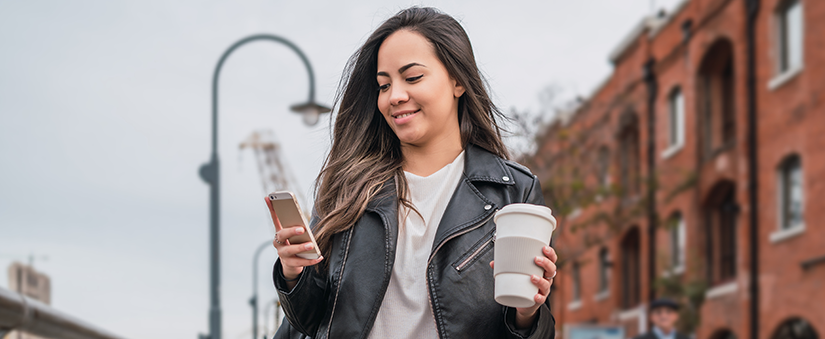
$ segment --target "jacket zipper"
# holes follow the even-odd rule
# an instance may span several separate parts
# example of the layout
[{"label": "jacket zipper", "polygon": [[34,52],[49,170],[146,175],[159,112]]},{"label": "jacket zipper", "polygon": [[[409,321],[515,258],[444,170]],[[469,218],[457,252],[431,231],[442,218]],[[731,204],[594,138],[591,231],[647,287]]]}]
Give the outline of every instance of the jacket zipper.
[{"label": "jacket zipper", "polygon": [[495,212],[499,209],[495,209],[490,215],[480,222],[460,232],[454,234],[447,238],[438,245],[428,260],[427,267],[427,279],[428,287],[427,291],[428,297],[427,299],[431,310],[433,315],[433,321],[438,334],[439,338],[441,338],[441,331],[435,318],[436,311],[433,306],[432,297],[431,273],[430,268],[431,262],[438,250],[447,242],[452,239],[456,237],[467,233],[471,231],[476,229],[482,225],[488,222],[495,214]]},{"label": "jacket zipper", "polygon": [[460,272],[466,265],[474,259],[491,243],[495,241],[495,237],[496,235],[495,230],[493,234],[493,235],[473,252],[469,257],[464,260],[458,265],[454,268]]},{"label": "jacket zipper", "polygon": [[330,338],[331,328],[332,320],[333,322],[335,308],[337,304],[337,299],[339,295],[341,286],[342,278],[343,274],[350,247],[352,234],[352,230],[351,228],[347,236],[347,240],[345,253],[342,262],[341,270],[339,274],[338,283],[335,294],[335,298],[333,304],[328,325],[327,330],[326,338]]}]

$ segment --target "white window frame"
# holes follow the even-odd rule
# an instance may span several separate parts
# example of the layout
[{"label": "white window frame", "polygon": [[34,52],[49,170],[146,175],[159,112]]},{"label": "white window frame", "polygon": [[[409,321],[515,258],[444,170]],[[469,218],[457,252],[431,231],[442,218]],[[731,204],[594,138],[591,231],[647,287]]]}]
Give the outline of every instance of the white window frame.
[{"label": "white window frame", "polygon": [[[804,169],[800,155],[793,155],[784,158],[777,169],[776,176],[777,197],[776,201],[777,215],[777,227],[775,231],[770,234],[770,241],[774,243],[782,241],[804,233],[805,229],[804,213],[805,211],[805,200]],[[784,178],[788,169],[788,163],[794,156],[799,160],[800,182],[802,198],[802,213],[803,217],[801,222],[785,227],[785,217],[784,213],[785,197],[785,187]]]},{"label": "white window frame", "polygon": [[[599,265],[599,290],[597,294],[597,301],[605,298],[609,295],[611,284],[611,270],[610,261],[611,263],[610,253],[609,249],[605,248],[599,249],[599,259],[598,257]],[[606,258],[602,258],[602,253],[606,253]],[[604,278],[605,286],[602,286],[602,278]]]},{"label": "white window frame", "polygon": [[[679,216],[679,221],[676,227],[675,231],[677,232],[677,250],[679,254],[679,262],[671,268],[671,274],[680,274],[685,271],[686,261],[686,225],[685,218],[683,214],[679,212],[674,213],[670,220],[675,216]],[[672,241],[672,234],[669,234],[669,237]],[[670,230],[672,233],[674,230]],[[670,246],[673,246],[672,242]]]},{"label": "white window frame", "polygon": [[[682,149],[685,143],[685,99],[683,90],[679,87],[675,87],[670,93],[667,100],[668,104],[668,137],[667,141],[668,147],[662,152],[662,157],[666,159],[672,156]],[[676,132],[675,139],[672,134],[672,130]],[[675,98],[679,98],[678,102],[676,102]],[[674,124],[676,125],[674,129]]]},{"label": "white window frame", "polygon": [[[775,75],[768,83],[768,90],[774,90],[792,79],[802,71],[804,67],[804,56],[805,48],[804,44],[805,38],[805,23],[804,18],[805,12],[804,5],[802,0],[780,1],[780,6],[774,13],[774,50],[776,58],[775,67]],[[791,6],[799,6],[800,13],[799,23],[800,27],[799,64],[795,65],[790,65],[784,70],[782,64],[791,62],[784,59],[789,58],[783,50],[784,46],[789,46],[786,42],[788,36],[783,27],[785,24],[785,16]],[[789,5],[790,2],[796,2],[792,5]]]}]

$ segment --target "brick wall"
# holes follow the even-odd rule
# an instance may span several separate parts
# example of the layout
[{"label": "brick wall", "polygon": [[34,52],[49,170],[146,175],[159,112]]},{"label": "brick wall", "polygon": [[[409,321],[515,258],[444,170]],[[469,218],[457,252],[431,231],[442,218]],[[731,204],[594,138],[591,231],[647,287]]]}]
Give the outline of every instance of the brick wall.
[{"label": "brick wall", "polygon": [[[555,235],[555,245],[562,261],[553,296],[554,313],[560,326],[583,323],[623,325],[629,337],[648,326],[645,318],[650,289],[649,264],[654,259],[657,278],[666,274],[672,243],[665,219],[677,212],[683,217],[686,233],[684,271],[676,274],[683,282],[707,281],[710,285],[700,311],[701,323],[695,333],[697,338],[711,338],[726,330],[741,338],[749,338],[749,295],[751,259],[759,262],[759,338],[769,339],[783,322],[796,316],[807,321],[820,336],[825,335],[825,267],[825,252],[825,204],[825,48],[825,1],[801,0],[803,12],[803,67],[789,75],[777,71],[779,38],[777,12],[784,3],[778,0],[763,0],[756,22],[756,81],[758,206],[749,206],[747,125],[748,119],[746,9],[744,0],[694,0],[683,3],[673,14],[643,20],[640,27],[613,56],[615,68],[612,74],[568,119],[556,121],[541,138],[535,155],[525,160],[547,187],[563,182],[575,169],[586,185],[593,186],[599,179],[593,169],[596,150],[606,146],[610,151],[609,181],[614,187],[621,182],[622,163],[628,161],[620,143],[622,126],[631,114],[637,119],[639,176],[657,179],[656,203],[659,228],[655,231],[655,254],[649,247],[648,211],[644,210],[623,219],[599,218],[644,205],[645,189],[636,194],[610,194],[568,209],[558,193],[547,197],[548,205],[555,210],[561,226]],[[804,227],[780,233],[779,166],[791,154],[801,158],[804,205]],[[648,94],[644,80],[644,64],[655,59],[654,74],[659,89],[655,99],[655,174],[648,172]],[[621,241],[635,228],[638,232],[638,287],[641,293],[637,303],[626,304],[627,260]],[[669,143],[669,97],[677,89],[684,97],[684,144],[671,150]],[[733,246],[718,246],[721,225],[724,211],[732,211]],[[607,291],[600,291],[600,264],[599,251],[606,248],[612,261]],[[758,258],[750,258],[750,208],[758,208]],[[574,261],[580,265],[580,300],[573,301],[573,278],[568,269]],[[726,277],[717,257],[732,247],[733,275]],[[712,141],[708,134],[718,133],[731,125],[731,139],[727,141]],[[733,204],[719,205],[726,187],[731,188]],[[707,84],[726,77],[731,79],[728,87]],[[726,125],[718,113],[728,111],[732,124]],[[719,101],[728,103],[728,108],[712,108]],[[726,58],[730,58],[730,72],[725,74]],[[688,21],[691,29],[684,33]]]}]

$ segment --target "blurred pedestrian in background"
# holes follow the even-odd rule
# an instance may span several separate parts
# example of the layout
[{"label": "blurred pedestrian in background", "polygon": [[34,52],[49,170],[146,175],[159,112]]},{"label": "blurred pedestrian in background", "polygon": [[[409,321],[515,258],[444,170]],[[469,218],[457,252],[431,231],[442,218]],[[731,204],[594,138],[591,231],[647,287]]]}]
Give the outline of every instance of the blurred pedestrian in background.
[{"label": "blurred pedestrian in background", "polygon": [[651,331],[636,337],[635,339],[690,339],[687,336],[677,332],[675,325],[679,319],[679,304],[671,299],[662,298],[652,301],[650,307],[650,320],[653,325]]},{"label": "blurred pedestrian in background", "polygon": [[314,214],[310,223],[323,257],[312,261],[295,255],[311,248],[311,244],[290,244],[285,240],[304,231],[299,227],[281,228],[278,224],[274,243],[279,255],[272,275],[288,320],[275,337],[359,338],[552,338],[556,335],[548,297],[556,269],[556,252],[547,245],[533,262],[544,270],[543,275],[530,277],[536,288],[533,307],[509,308],[495,302],[492,263],[495,232],[494,211],[510,203],[545,204],[538,181],[527,168],[508,160],[507,150],[501,140],[501,114],[490,99],[476,62],[468,36],[457,20],[435,9],[415,7],[403,10],[382,24],[350,60],[339,90],[331,150],[319,176]]}]

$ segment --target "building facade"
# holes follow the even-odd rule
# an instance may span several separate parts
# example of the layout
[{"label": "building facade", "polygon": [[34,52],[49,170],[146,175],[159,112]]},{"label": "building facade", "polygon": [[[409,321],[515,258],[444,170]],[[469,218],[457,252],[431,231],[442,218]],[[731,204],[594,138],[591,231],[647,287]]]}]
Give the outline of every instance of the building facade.
[{"label": "building facade", "polygon": [[565,335],[564,327],[585,324],[622,326],[628,338],[648,330],[647,305],[656,296],[671,295],[691,310],[695,338],[817,338],[825,334],[825,224],[825,153],[825,0],[692,0],[682,2],[674,11],[643,19],[610,56],[615,70],[594,93],[569,114],[559,117],[539,139],[536,154],[523,160],[542,181],[546,199],[561,223],[553,243],[560,255],[560,271],[552,295],[559,336]]},{"label": "building facade", "polygon": [[[32,299],[42,302],[43,304],[50,305],[51,299],[51,285],[50,278],[45,274],[38,272],[31,265],[27,265],[17,262],[13,262],[8,269],[9,289]],[[41,339],[41,337],[18,331],[11,331],[4,339]]]}]

